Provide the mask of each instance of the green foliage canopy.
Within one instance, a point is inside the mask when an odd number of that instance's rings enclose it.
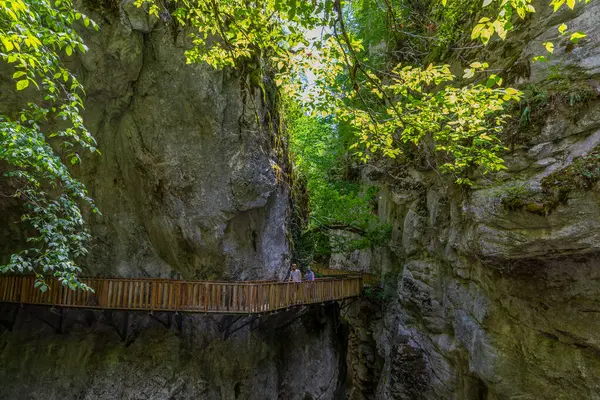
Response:
[[[454,76],[447,65],[421,65],[428,52],[434,47],[443,48],[462,35],[458,25],[479,11],[480,2],[473,0],[412,1],[396,0],[357,0],[350,2],[339,0],[177,0],[170,3],[170,10],[180,24],[190,27],[195,46],[186,53],[188,62],[205,62],[216,68],[251,65],[265,70],[264,79],[273,77],[284,98],[302,106],[290,118],[291,149],[297,170],[306,182],[309,199],[310,216],[307,233],[333,226],[361,232],[367,238],[368,232],[378,231],[366,191],[332,174],[341,152],[352,150],[357,158],[366,162],[379,157],[411,159],[413,153],[432,146],[439,171],[453,175],[457,183],[471,185],[471,173],[476,170],[484,174],[505,169],[501,155],[505,148],[499,138],[507,117],[504,112],[507,103],[519,101],[521,93],[515,89],[502,87],[502,78],[488,72],[486,63],[473,60],[465,71],[462,82]],[[502,40],[514,27],[515,15],[522,19],[535,10],[529,0],[484,0],[484,13],[492,14],[479,20],[470,36],[486,45],[495,34]],[[151,13],[165,12],[156,0],[137,0],[138,5],[148,5]],[[552,0],[555,11],[564,4],[573,9],[576,0]],[[340,127],[351,129],[352,140],[340,137]],[[412,64],[388,65],[399,60]]]
[[[401,157],[408,142],[418,147],[433,139],[443,171],[455,174],[457,182],[469,184],[468,172],[477,167],[484,172],[502,169],[500,154],[503,149],[496,136],[505,121],[502,111],[505,102],[518,100],[520,92],[502,88],[500,77],[490,76],[486,84],[457,85],[447,66],[397,65],[389,68],[371,60],[363,44],[376,45],[378,33],[367,39],[365,24],[380,23],[355,10],[364,10],[368,0],[358,0],[354,13],[340,0],[177,0],[169,3],[172,14],[180,24],[191,27],[194,46],[186,54],[189,63],[205,62],[216,68],[239,67],[251,62],[260,68],[265,68],[287,95],[306,104],[315,115],[329,115],[354,129],[356,155],[366,161],[374,156]],[[80,202],[87,203],[97,212],[83,185],[71,176],[64,161],[79,163],[78,148],[96,153],[95,142],[81,119],[83,86],[63,64],[60,58],[87,50],[73,26],[78,22],[98,28],[89,18],[73,9],[71,0],[0,0],[0,59],[10,66],[16,89],[28,100],[26,106],[16,110],[2,110],[0,117],[0,158],[8,167],[8,175],[25,210],[21,220],[36,232],[28,238],[32,247],[14,255],[2,271],[35,271],[40,275],[53,274],[71,287],[82,286],[76,276],[80,269],[74,259],[86,253],[86,243],[89,239],[80,210]],[[471,35],[486,44],[497,34],[502,40],[513,27],[515,13],[521,20],[534,11],[531,0],[484,0],[483,6],[493,14],[479,20]],[[381,6],[387,11],[373,15],[387,15],[385,35],[401,27],[408,36],[428,36],[409,32],[411,24],[418,20],[405,12],[404,2],[390,0]],[[164,3],[153,0],[136,0],[138,5],[148,5],[150,12],[158,15]],[[551,0],[555,12],[564,5],[573,9],[577,3],[590,0]],[[464,75],[467,79],[486,68],[484,63],[472,63]],[[322,36],[307,41],[305,31],[322,27]],[[574,43],[586,36],[582,32],[569,33]],[[555,46],[546,42],[546,50],[551,54]],[[566,32],[567,26],[560,26],[560,34]],[[37,285],[46,288],[41,278]],[[453,7],[440,0],[443,7]]]
[[[373,205],[378,194],[377,187],[368,187],[352,181],[351,174],[347,171],[352,167],[348,159],[348,142],[352,140],[346,133],[344,127],[336,126],[329,120],[302,114],[299,107],[289,106],[286,115],[289,120],[287,127],[290,138],[290,148],[294,162],[297,177],[305,182],[308,195],[309,220],[301,239],[304,258],[308,259],[333,252],[347,251],[359,248],[371,247],[380,244],[388,237],[389,226],[383,224],[376,214]]]
[[[366,161],[373,156],[399,157],[406,143],[421,144],[432,137],[441,160],[441,170],[456,174],[456,182],[470,184],[469,172],[478,167],[485,173],[503,168],[499,154],[504,149],[496,136],[506,118],[501,113],[505,102],[519,100],[520,92],[499,87],[503,81],[494,75],[484,85],[453,86],[455,80],[447,66],[412,66],[398,65],[393,68],[381,70],[371,64],[362,39],[352,30],[352,26],[362,26],[358,33],[367,31],[359,13],[349,11],[340,0],[309,1],[305,0],[225,0],[217,2],[213,0],[180,0],[175,2],[173,14],[181,24],[191,27],[195,46],[187,52],[188,62],[205,62],[217,68],[252,62],[266,64],[275,75],[275,81],[287,95],[306,105],[314,115],[329,115],[353,127],[356,133],[356,155]],[[497,4],[498,22],[486,28],[482,39],[496,32],[502,36],[511,29],[504,15],[515,9],[520,16],[523,9],[531,10],[528,0],[501,1]],[[396,28],[401,8],[392,1],[384,3],[393,18],[385,24]],[[149,5],[151,13],[158,15],[161,7],[155,0],[137,0],[138,5]],[[304,36],[305,31],[322,27],[322,34],[311,40]],[[469,70],[481,71],[484,64],[476,63]],[[363,6],[366,1],[360,1],[357,9],[372,9]],[[370,25],[379,25],[384,21],[370,21]],[[375,44],[375,37],[370,37],[371,44]]]
[[[87,253],[86,244],[89,238],[79,206],[82,201],[91,206],[94,212],[98,211],[81,183],[73,177],[57,151],[60,147],[69,163],[76,164],[80,159],[76,148],[96,152],[95,141],[84,125],[81,117],[83,88],[77,77],[64,66],[60,56],[71,56],[75,51],[85,52],[87,48],[73,26],[78,20],[84,25],[97,27],[88,17],[74,10],[70,0],[0,0],[0,58],[12,73],[16,91],[21,91],[28,104],[19,110],[2,110],[0,117],[0,159],[8,165],[6,175],[15,191],[14,196],[21,200],[24,208],[22,219],[25,228],[34,231],[28,238],[29,248],[12,255],[9,263],[0,267],[0,271],[34,271],[38,276],[37,287],[48,290],[42,276],[53,275],[70,288],[87,287],[76,278],[81,269],[74,260]]]

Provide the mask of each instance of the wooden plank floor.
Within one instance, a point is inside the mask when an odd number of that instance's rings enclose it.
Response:
[[[290,306],[314,304],[360,296],[363,286],[362,277],[351,277],[318,279],[312,282],[293,283],[274,281],[249,281],[239,282],[205,281],[189,281],[162,279],[124,278],[85,278],[81,280],[95,291],[72,290],[62,285],[55,278],[48,279],[49,290],[44,293],[34,287],[35,277],[22,275],[0,275],[0,302],[95,309],[164,311],[235,314],[248,314],[261,313],[284,309]]]

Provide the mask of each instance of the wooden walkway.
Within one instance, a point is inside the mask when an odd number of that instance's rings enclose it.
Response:
[[[334,269],[318,267],[313,267],[313,271],[322,275],[326,277],[333,277],[331,276],[340,277],[354,277],[358,276],[362,277],[364,285],[377,286],[380,282],[379,277],[375,275],[370,273],[353,271],[347,270]]]
[[[162,279],[126,278],[83,278],[82,281],[91,287],[94,292],[80,290],[74,291],[64,286],[54,279],[48,279],[49,290],[44,293],[34,287],[35,277],[23,275],[0,275],[0,302],[95,309],[159,311],[234,314],[249,314],[262,313],[285,309],[291,306],[315,304],[360,296],[363,288],[363,282],[361,276],[319,279],[312,282],[293,283],[273,281],[216,282],[212,281],[189,281]]]

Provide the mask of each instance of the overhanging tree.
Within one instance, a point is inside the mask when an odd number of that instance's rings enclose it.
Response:
[[[81,269],[75,260],[87,253],[86,244],[90,238],[83,219],[80,207],[83,203],[98,212],[84,185],[72,176],[66,163],[75,164],[80,161],[79,151],[97,152],[95,140],[84,125],[82,117],[84,89],[76,76],[65,67],[61,58],[71,56],[76,52],[84,52],[88,49],[75,29],[75,24],[97,28],[96,24],[87,17],[74,9],[70,0],[0,0],[0,54],[2,73],[8,73],[14,81],[14,90],[20,92],[20,97],[26,105],[21,108],[0,110],[0,160],[5,162],[7,171],[4,175],[14,190],[10,195],[20,199],[22,206],[22,230],[30,232],[27,248],[11,256],[9,263],[0,267],[1,272],[35,272],[38,278],[35,285],[43,291],[48,289],[43,277],[53,276],[69,287],[89,289],[77,278]]]

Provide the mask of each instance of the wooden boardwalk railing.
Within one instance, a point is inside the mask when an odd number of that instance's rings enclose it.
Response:
[[[376,285],[380,283],[380,279],[377,275],[370,273],[360,272],[347,270],[333,269],[317,267],[313,267],[314,272],[319,273],[324,276],[349,277],[354,277],[358,276],[362,277],[364,285]]]
[[[45,293],[34,287],[35,277],[22,275],[0,275],[0,302],[97,309],[162,311],[243,314],[261,313],[284,309],[293,305],[321,303],[359,296],[363,288],[362,277],[351,277],[336,279],[319,279],[312,282],[293,283],[273,281],[241,282],[187,281],[178,280],[133,278],[85,278],[81,280],[92,288],[94,292],[79,290],[73,291],[52,278],[47,280],[49,288]]]

